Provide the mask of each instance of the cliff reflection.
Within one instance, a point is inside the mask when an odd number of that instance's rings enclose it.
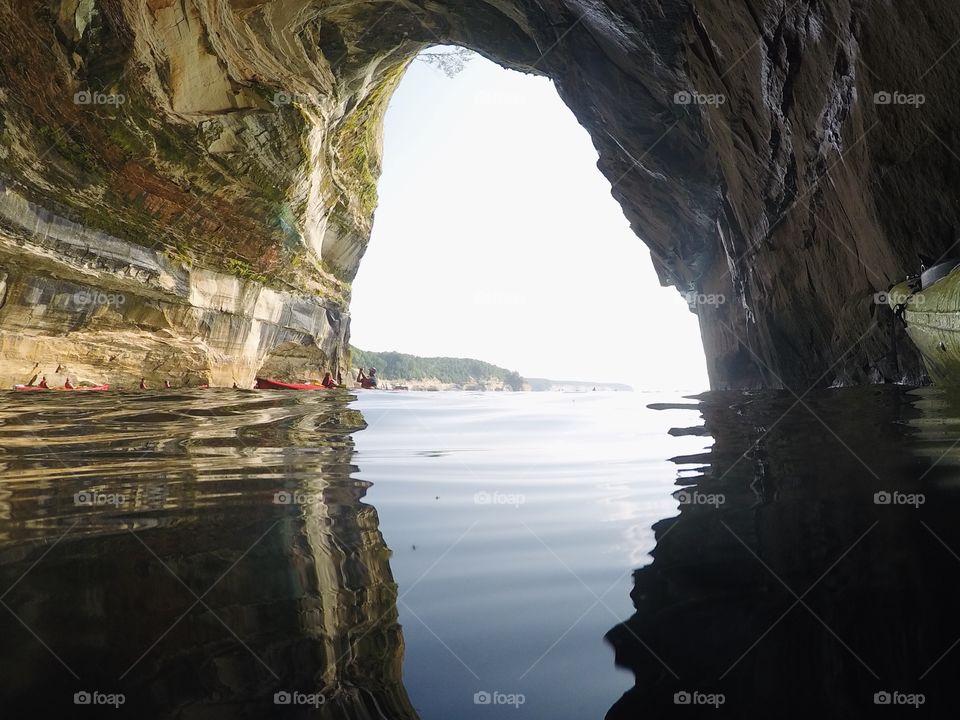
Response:
[[[10,718],[56,712],[72,717],[85,708],[74,705],[75,692],[123,693],[125,702],[114,716],[200,718],[287,717],[415,719],[402,682],[403,641],[396,608],[397,591],[375,509],[362,502],[367,486],[351,478],[353,445],[350,433],[364,426],[362,416],[346,407],[346,397],[304,398],[208,392],[173,397],[133,396],[120,409],[105,400],[45,398],[18,406],[16,397],[0,412],[0,528],[0,591],[5,608],[0,608],[0,705]]]
[[[955,397],[930,389],[911,392],[887,387],[812,393],[799,405],[791,394],[736,395],[708,394],[700,403],[705,428],[716,444],[702,456],[675,459],[704,466],[688,489],[678,516],[657,522],[653,563],[635,572],[632,598],[637,613],[608,633],[618,664],[633,671],[637,684],[610,709],[609,719],[668,716],[739,717],[873,717],[885,704],[900,705],[914,716],[955,714],[960,702],[954,679],[960,667],[960,472],[960,404]]]

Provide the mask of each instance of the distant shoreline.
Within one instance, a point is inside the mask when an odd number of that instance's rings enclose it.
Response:
[[[516,371],[471,358],[443,357],[424,357],[394,351],[382,352],[373,352],[351,347],[351,370],[350,383],[354,382],[360,369],[376,368],[380,387],[386,389],[421,391],[489,391],[542,392],[546,391],[577,392],[604,391],[633,392],[632,386],[622,383],[570,380],[555,380],[544,378],[525,378]]]

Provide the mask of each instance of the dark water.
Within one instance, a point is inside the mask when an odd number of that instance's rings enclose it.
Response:
[[[0,716],[228,718],[536,718],[953,716],[960,702],[960,467],[960,400],[938,391],[886,387],[810,393],[710,394],[698,401],[638,394],[394,394],[334,395],[209,391],[190,394],[2,395],[0,416]],[[650,402],[687,403],[687,408],[648,410]]]

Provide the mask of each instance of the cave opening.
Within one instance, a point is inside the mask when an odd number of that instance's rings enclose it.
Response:
[[[699,389],[707,385],[704,355],[697,320],[675,288],[661,288],[647,249],[630,227],[597,165],[598,154],[589,136],[547,78],[513,71],[455,46],[433,46],[411,63],[388,105],[384,126],[383,163],[371,239],[353,285],[351,304],[352,345],[365,351],[397,351],[423,356],[469,357],[491,362],[530,377],[627,383],[639,388]]]
[[[871,27],[879,38],[905,22],[906,9],[804,3],[699,15],[690,3],[670,3],[651,12],[636,4],[606,6],[560,3],[307,3],[267,0],[233,3],[214,14],[202,4],[159,2],[143,13],[122,3],[59,3],[60,12],[3,10],[6,63],[33,71],[11,73],[3,87],[0,220],[11,244],[1,262],[5,384],[31,378],[39,356],[75,357],[70,373],[96,383],[175,382],[248,385],[264,366],[300,378],[320,365],[346,369],[352,284],[370,237],[381,160],[378,146],[382,117],[411,57],[438,42],[465,46],[508,68],[551,79],[558,95],[592,139],[600,170],[634,233],[651,251],[636,266],[626,261],[631,250],[599,247],[597,227],[581,233],[582,242],[565,248],[540,222],[534,232],[490,229],[474,249],[513,269],[536,234],[555,242],[540,246],[534,280],[553,277],[546,262],[566,252],[576,262],[564,291],[597,311],[586,323],[570,314],[562,324],[568,347],[598,346],[600,358],[620,351],[604,346],[627,328],[664,358],[686,355],[671,338],[651,330],[667,311],[649,299],[611,306],[596,299],[632,267],[628,288],[653,264],[659,282],[696,297],[711,388],[717,389],[924,381],[928,378],[912,341],[871,298],[917,270],[917,253],[936,258],[953,246],[955,222],[945,195],[954,186],[951,106],[930,101],[920,106],[875,101],[906,89],[905,98],[950,97],[952,33],[931,43],[920,31],[907,45],[924,58],[892,61],[883,41],[847,40],[851,28]],[[482,318],[502,324],[523,316],[542,338],[549,334],[529,308],[490,308]],[[356,288],[359,304],[382,241],[382,226]],[[495,206],[478,202],[459,213],[477,226]],[[426,310],[401,301],[403,330]],[[100,295],[127,299],[123,307],[72,301]],[[426,124],[439,96],[423,95],[419,121]],[[436,171],[433,192],[462,186]],[[492,238],[525,236],[495,255]],[[541,216],[570,217],[579,199]],[[356,342],[366,344],[362,307],[357,308]],[[489,130],[464,136],[463,146],[476,146]],[[595,276],[609,281],[594,291],[584,281]],[[491,187],[515,180],[505,169]],[[378,223],[390,214],[385,196]],[[449,245],[434,254],[453,257]]]

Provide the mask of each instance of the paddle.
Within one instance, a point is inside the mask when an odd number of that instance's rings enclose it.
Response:
[[[36,381],[39,375],[39,372],[35,372],[26,384],[27,387],[32,387]],[[31,371],[32,372],[38,369],[40,364],[38,361],[33,367]]]

